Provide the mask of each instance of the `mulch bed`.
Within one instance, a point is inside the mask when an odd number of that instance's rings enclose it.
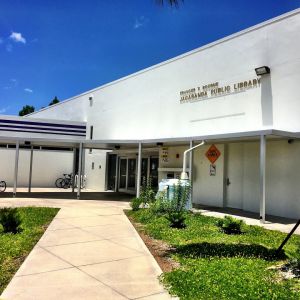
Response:
[[[154,239],[145,233],[143,228],[144,226],[143,224],[135,222],[131,217],[126,214],[128,218],[149,250],[159,265],[163,272],[169,272],[179,267],[179,263],[175,261],[170,257],[170,253],[174,250],[171,246],[164,242],[163,241]]]

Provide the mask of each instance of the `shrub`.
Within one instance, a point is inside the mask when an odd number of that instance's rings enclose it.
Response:
[[[0,209],[0,222],[3,228],[3,232],[6,233],[11,233],[15,234],[19,232],[20,230],[21,221],[17,208],[4,208]]]
[[[140,197],[141,201],[142,204],[143,202],[144,207],[148,204],[149,204],[155,201],[155,193],[152,187],[152,183],[151,176],[147,181],[145,177],[143,179],[143,183],[141,189]]]
[[[166,218],[170,223],[170,227],[180,229],[185,228],[186,226],[185,222],[186,218],[185,213],[181,211],[177,212],[169,212],[166,217]]]
[[[226,216],[222,219],[218,220],[216,224],[224,233],[229,234],[241,234],[242,232],[241,228],[243,224],[245,224],[243,220],[239,220],[234,218],[230,216]]]
[[[133,211],[135,211],[139,210],[140,206],[142,202],[143,201],[139,198],[133,198],[131,201],[130,205]]]
[[[166,209],[167,213],[166,218],[170,223],[170,227],[177,228],[185,228],[186,226],[185,222],[186,216],[186,208],[185,208],[190,196],[191,190],[191,184],[190,182],[184,186],[179,180],[178,185],[173,185],[173,190],[174,192],[172,197],[167,202]]]
[[[165,193],[161,192],[155,201],[151,203],[149,208],[150,208],[151,213],[154,214],[160,215],[165,214],[168,210],[169,201],[170,200],[166,199]]]

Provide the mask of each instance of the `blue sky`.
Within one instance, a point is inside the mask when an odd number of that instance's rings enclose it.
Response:
[[[183,5],[178,9],[158,6],[154,0],[90,0],[86,1],[52,0],[0,0],[0,114],[17,114],[24,104],[33,105],[37,109],[47,105],[56,96],[62,100],[163,61],[238,31],[289,11],[300,7],[300,0],[253,0],[249,1],[235,0],[185,0]]]

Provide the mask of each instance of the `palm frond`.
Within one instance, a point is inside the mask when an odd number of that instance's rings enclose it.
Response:
[[[178,7],[180,3],[182,3],[185,1],[183,0],[156,0],[157,4],[162,6],[166,3],[171,6]]]

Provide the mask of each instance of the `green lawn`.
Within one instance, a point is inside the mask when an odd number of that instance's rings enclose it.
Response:
[[[168,222],[163,216],[153,216],[146,208],[135,212],[129,210],[128,214],[137,222],[144,224],[143,229],[145,233],[156,239],[162,240],[176,248],[170,254],[172,258],[180,263],[180,267],[171,272],[163,274],[162,281],[172,294],[184,299],[300,299],[300,285],[298,279],[284,280],[279,276],[279,271],[267,269],[285,261],[290,257],[295,257],[297,248],[300,244],[300,236],[293,236],[286,246],[280,258],[274,258],[274,252],[286,235],[280,232],[267,230],[257,226],[243,226],[244,233],[240,235],[227,235],[221,232],[215,224],[218,218],[209,217],[198,214],[189,214],[186,222],[188,226],[184,229],[173,229],[168,226]]]
[[[4,233],[1,224],[0,227],[0,295],[20,266],[23,261],[40,238],[48,225],[60,209],[52,208],[24,207],[26,208],[17,208],[23,224],[21,225],[22,231],[16,234]]]

